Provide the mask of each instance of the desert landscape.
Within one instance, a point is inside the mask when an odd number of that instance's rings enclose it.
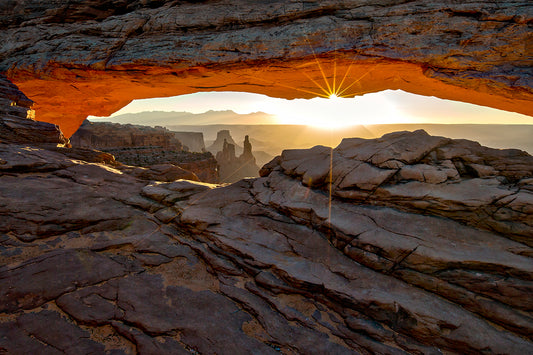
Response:
[[[226,1],[102,0],[51,2],[29,0],[0,3],[0,274],[0,354],[532,354],[533,345],[533,176],[532,135],[531,32],[533,5],[526,1],[490,3],[470,1]],[[321,98],[335,105],[366,93],[400,89],[411,93],[464,102],[521,114],[523,124],[433,124],[429,115],[427,123],[357,124],[334,130],[302,125],[263,123],[272,117],[259,110],[247,115],[205,107],[204,113],[152,111],[110,116],[134,100],[216,91],[254,93],[287,100]]]

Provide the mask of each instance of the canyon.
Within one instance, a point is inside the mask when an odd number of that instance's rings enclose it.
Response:
[[[246,136],[244,142],[244,148],[237,146],[230,134],[230,130],[222,130],[217,133],[217,139],[206,150],[202,132],[175,132],[160,126],[153,127],[140,125],[124,124],[104,122],[91,122],[86,120],[70,139],[70,144],[76,148],[95,149],[113,155],[116,162],[134,166],[149,168],[153,171],[161,171],[160,180],[163,175],[168,175],[165,179],[176,178],[173,173],[169,175],[169,171],[176,171],[175,166],[190,172],[190,176],[203,182],[214,183],[224,183],[235,182],[246,177],[257,177],[260,173],[254,157],[251,144]],[[200,149],[203,152],[190,152],[188,147],[181,142],[186,141],[196,149]],[[236,157],[237,148],[240,151]]]
[[[222,150],[217,153],[216,157],[219,167],[220,182],[231,183],[236,182],[244,178],[250,178],[257,177],[259,173],[259,168],[256,164],[256,160],[252,152],[252,146],[247,135],[243,143],[242,153],[237,158],[235,144],[229,143],[225,138],[223,142]],[[215,142],[212,147],[216,145],[216,140]],[[228,137],[231,138],[228,131]]]
[[[260,176],[222,185],[200,182],[199,176],[170,163],[145,167],[120,164],[110,153],[73,146],[69,140],[88,115],[107,116],[134,99],[167,96],[203,91],[248,91],[286,98],[311,98],[338,89],[351,96],[390,88],[468,102],[532,115],[533,87],[530,73],[532,4],[524,0],[497,2],[460,1],[226,1],[98,0],[80,1],[8,0],[0,3],[0,354],[238,354],[242,353],[393,354],[529,354],[533,345],[533,156],[518,149],[492,149],[468,140],[430,135],[422,130],[394,132],[374,139],[345,138],[335,147],[319,145],[309,149],[287,149],[259,169]],[[315,83],[335,83],[336,74],[348,78],[345,84],[321,89]],[[252,151],[247,139],[245,157]]]

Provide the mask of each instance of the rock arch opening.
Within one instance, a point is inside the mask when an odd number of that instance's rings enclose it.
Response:
[[[259,143],[253,147],[266,152],[272,157],[280,154],[283,149],[308,148],[317,145],[337,146],[344,137],[376,138],[393,131],[424,129],[430,134],[477,141],[484,145],[496,148],[515,148],[533,152],[533,147],[528,136],[533,133],[533,125],[529,125],[530,117],[520,114],[476,105],[413,94],[398,90],[387,90],[376,93],[372,93],[349,98],[280,99],[264,95],[241,92],[205,92],[162,98],[135,100],[110,116],[106,117],[89,116],[91,122],[107,122],[151,126],[161,126],[173,131],[201,132],[206,142],[205,147],[209,146],[215,139],[218,131],[229,129],[234,138],[241,142],[247,134]]]
[[[333,84],[337,79],[345,85],[336,89],[341,96],[352,97],[388,90],[402,90],[410,93],[469,103],[533,116],[530,103],[531,94],[516,88],[493,87],[476,81],[463,81],[457,85],[427,74],[432,71],[422,65],[397,61],[370,60],[358,61],[340,59],[337,54],[332,58],[307,58],[289,62],[273,60],[269,62],[248,64],[238,64],[221,68],[193,67],[178,70],[158,67],[139,68],[101,71],[88,68],[52,68],[49,76],[23,71],[9,71],[11,80],[34,101],[38,120],[58,124],[68,138],[72,135],[87,116],[108,116],[125,106],[133,100],[157,97],[165,97],[210,91],[231,91],[255,93],[286,99],[309,99],[326,95],[334,89]],[[326,88],[328,82],[331,87]]]
[[[59,124],[68,138],[88,115],[109,115],[134,99],[170,96],[203,91],[243,91],[290,99],[320,96],[315,84],[325,76],[331,79],[338,73],[346,73],[351,82],[357,82],[344,94],[353,95],[395,89],[533,115],[533,93],[530,76],[531,58],[531,6],[527,0],[504,3],[468,2],[453,5],[446,1],[385,2],[335,1],[300,2],[272,1],[259,2],[233,1],[128,1],[112,6],[105,0],[44,3],[38,0],[29,0],[19,4],[8,3],[0,9],[0,70],[34,102],[38,119]]]

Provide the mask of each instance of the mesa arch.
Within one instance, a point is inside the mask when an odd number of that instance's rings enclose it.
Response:
[[[338,86],[343,77],[347,96],[389,89],[401,89],[408,92],[483,105],[533,116],[533,86],[531,75],[533,37],[528,27],[532,22],[533,7],[528,0],[499,3],[483,3],[467,0],[452,4],[448,1],[256,1],[121,1],[110,7],[107,0],[71,1],[65,4],[29,0],[0,6],[0,70],[34,102],[38,120],[59,124],[66,136],[70,136],[88,115],[109,115],[135,99],[178,95],[202,91],[245,91],[285,98],[311,98],[321,92],[316,83],[326,86],[324,76],[332,84],[336,73]]]

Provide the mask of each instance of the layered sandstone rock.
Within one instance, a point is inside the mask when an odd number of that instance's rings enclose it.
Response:
[[[430,136],[424,131],[420,130],[412,133],[400,132],[388,134],[379,139],[371,140],[356,138],[346,139],[335,149],[319,146],[310,150],[288,150],[263,168],[260,175],[267,176],[273,171],[280,171],[284,174],[301,180],[303,185],[321,189],[343,199],[366,204],[391,207],[408,212],[444,216],[478,228],[501,233],[510,238],[533,246],[532,234],[533,230],[533,197],[531,193],[533,172],[533,157],[522,151],[513,149],[501,150],[483,147],[475,142]]]
[[[58,126],[44,122],[34,121],[35,113],[33,109],[33,102],[4,76],[0,73],[0,141],[8,142],[21,143],[45,144],[51,146],[61,146],[68,145],[69,141],[63,135]]]
[[[0,281],[0,349],[8,353],[216,353],[427,354],[527,354],[533,346],[533,306],[530,295],[533,290],[532,209],[533,184],[532,157],[516,150],[502,151],[483,148],[471,142],[429,136],[423,132],[401,132],[373,140],[347,139],[335,149],[318,147],[308,150],[286,151],[263,169],[263,177],[245,180],[224,187],[183,180],[169,182],[145,181],[108,166],[71,159],[60,152],[0,143]]]
[[[20,2],[8,1],[0,5],[0,72],[5,72],[36,104],[38,119],[59,124],[67,136],[72,135],[87,115],[108,116],[134,99],[169,96],[204,91],[246,91],[287,98],[326,96],[331,92],[351,96],[388,89],[400,89],[414,93],[473,103],[532,115],[533,86],[530,74],[532,60],[529,24],[532,20],[532,4],[527,0],[488,2],[469,0],[459,2],[441,1],[306,1],[145,1],[131,0],[111,3],[107,0],[55,2],[35,0]]]
[[[177,132],[173,131],[174,136],[181,142],[188,151],[193,152],[205,152],[205,144],[202,132]]]
[[[180,160],[178,166],[188,171],[194,172],[194,174],[198,176],[199,180],[203,182],[214,183],[218,183],[220,180],[218,168],[218,164],[215,158],[209,153],[203,153],[198,159]]]
[[[155,147],[167,150],[181,151],[183,147],[180,141],[176,138],[174,134],[167,129],[162,127],[153,127],[127,124],[123,124],[103,122],[91,122],[86,120],[71,138],[72,145],[76,147],[104,150],[126,148],[149,147]]]
[[[235,151],[235,145],[228,142],[224,138],[222,150],[217,153],[216,158],[219,168],[220,182],[235,182],[248,177],[257,177],[259,173],[259,168],[256,164],[256,160],[252,153],[252,147],[248,136],[245,136],[243,152],[239,157],[236,156]]]
[[[167,163],[168,164],[158,164],[152,165],[148,168],[133,166],[121,166],[117,168],[121,171],[145,180],[154,180],[158,181],[171,182],[176,180],[183,179],[194,181],[200,181],[200,178],[193,172],[176,165]]]
[[[77,148],[97,149],[110,154],[120,163],[138,167],[145,167],[149,169],[123,167],[121,169],[132,173],[141,178],[165,181],[172,181],[178,179],[200,180],[206,182],[216,183],[219,181],[216,161],[211,153],[193,153],[183,150],[183,145],[174,132],[162,127],[152,127],[137,125],[100,122],[96,123],[86,121],[71,138],[72,145]]]

